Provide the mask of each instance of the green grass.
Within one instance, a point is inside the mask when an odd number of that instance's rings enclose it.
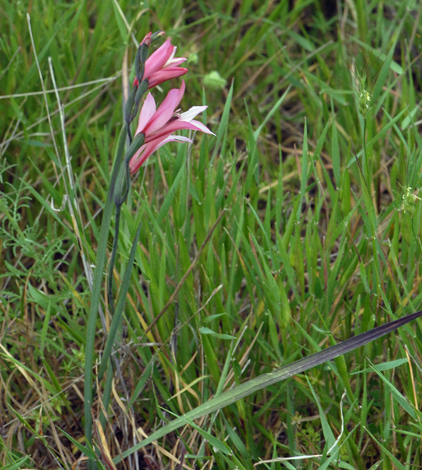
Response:
[[[421,308],[422,206],[418,196],[422,165],[419,105],[422,93],[420,4],[415,1],[358,2],[334,3],[322,0],[303,2],[204,1],[140,2],[107,0],[103,2],[11,2],[0,5],[0,131],[0,301],[0,467],[5,468],[74,468],[87,451],[86,414],[92,409],[95,444],[117,461],[147,436],[231,388]],[[185,425],[115,465],[124,468],[167,468],[181,460],[188,468],[251,469],[261,460],[274,460],[256,468],[367,469],[379,462],[381,470],[418,468],[421,464],[422,415],[420,411],[422,350],[422,325],[419,319],[394,333],[285,381],[268,386],[194,422],[185,417]],[[102,290],[100,315],[87,332],[93,278],[105,286],[106,278],[95,268],[111,168],[123,122],[122,76],[132,71],[137,39],[162,28],[178,48],[178,55],[189,58],[183,109],[208,103],[203,119],[217,137],[196,135],[194,147],[172,144],[162,147],[134,180],[122,214],[115,271],[115,300],[122,285],[129,288],[111,352],[114,360],[84,413],[85,357],[93,339],[93,384],[112,322]],[[64,109],[67,158],[56,93],[43,95],[26,17],[29,12],[36,51],[46,90],[54,90],[49,58]],[[365,73],[370,103],[365,122],[359,110],[359,92],[354,80]],[[215,89],[204,78],[216,70],[227,84]],[[142,225],[132,270],[127,268],[139,221]],[[108,239],[107,260],[112,250],[114,217],[102,236]],[[180,84],[180,78],[153,92],[159,103],[167,90]]]

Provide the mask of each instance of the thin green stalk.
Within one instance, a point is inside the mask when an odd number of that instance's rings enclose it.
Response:
[[[112,388],[112,384],[114,373],[114,358],[110,362],[106,379],[104,389],[102,400],[104,412],[107,413],[108,408],[110,401],[111,394]],[[100,422],[103,428],[105,428],[107,416],[102,412],[100,416]]]
[[[370,184],[371,178],[370,180],[369,163],[367,158],[366,143],[366,119],[367,118],[363,117],[363,132],[362,136],[363,142],[363,164],[364,176],[366,180],[368,185],[371,185]]]
[[[94,272],[93,287],[87,327],[87,336],[85,356],[84,404],[85,430],[86,442],[90,448],[92,445],[92,418],[91,411],[93,399],[93,370],[94,352],[96,332],[96,324],[97,316],[100,300],[101,287],[106,256],[107,243],[113,209],[115,184],[119,169],[124,153],[126,135],[123,130],[120,134],[111,180],[105,204],[96,259],[96,263]]]
[[[125,156],[124,161],[120,168],[116,181],[113,197],[116,206],[115,229],[112,250],[109,267],[107,289],[107,296],[109,304],[109,308],[112,315],[114,315],[113,286],[113,274],[118,245],[118,241],[120,225],[121,207],[126,200],[128,195],[130,184],[130,173],[129,164],[130,160],[136,152],[142,145],[144,141],[144,134],[135,137],[135,139],[130,146]]]
[[[144,134],[137,135],[125,155],[124,162],[124,174],[121,169],[126,137],[124,132],[121,132],[110,185],[107,196],[101,228],[94,274],[92,297],[88,321],[85,366],[84,398],[85,432],[88,446],[92,446],[92,419],[91,410],[93,399],[93,391],[92,372],[94,353],[97,314],[99,305],[103,270],[105,263],[107,243],[113,209],[113,201],[116,205],[122,204],[126,198],[129,189],[130,175],[128,166],[130,160],[143,143],[144,139]],[[111,352],[111,346],[116,336],[113,328],[117,328],[123,309],[129,281],[127,277],[132,269],[133,261],[140,232],[139,225],[135,238],[116,309],[117,312],[113,318],[112,325],[106,344],[106,357],[104,361],[105,365]],[[98,377],[98,382],[100,382],[105,371],[104,365]],[[112,269],[113,265],[110,263]]]
[[[130,282],[130,279],[132,270],[141,228],[141,224],[139,224],[130,253],[128,262],[123,279],[115,311],[110,328],[106,343],[104,349],[101,362],[100,369],[98,373],[98,382],[100,383],[106,370],[108,361],[110,357],[117,332],[123,316],[123,311]]]
[[[109,265],[108,278],[108,286],[107,291],[108,305],[110,312],[113,317],[114,313],[113,287],[113,274],[118,244],[118,240],[119,234],[120,223],[121,205],[116,204],[115,227],[113,243],[111,256]]]

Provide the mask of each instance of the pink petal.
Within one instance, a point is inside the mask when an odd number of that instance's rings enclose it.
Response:
[[[141,42],[140,45],[145,44],[149,46],[150,46],[151,40],[151,38],[152,32],[149,32],[144,38]]]
[[[186,142],[193,143],[193,141],[187,137],[183,136],[176,135],[172,136],[167,137],[167,141],[169,142],[171,141],[182,142]]]
[[[140,148],[131,159],[129,163],[129,167],[131,174],[135,173],[140,167],[143,164],[138,162],[140,162],[142,157],[141,157],[147,145],[145,144],[140,147]]]
[[[170,136],[166,137],[162,140],[158,139],[158,145],[156,146],[154,151],[157,150],[164,145],[170,142],[175,142],[184,143],[186,142],[193,143],[192,140],[186,137],[182,136],[176,136],[178,135],[174,136]]]
[[[179,104],[183,96],[185,88],[184,80],[180,89],[174,89],[170,90],[166,97],[157,110],[154,115],[150,120],[148,124],[144,129],[145,135],[149,135],[155,132],[165,126],[172,116],[175,110]]]
[[[164,136],[168,136],[175,132],[179,130],[188,129],[204,132],[208,134],[213,134],[208,128],[198,121],[188,122],[178,119],[171,122],[167,125],[163,127],[153,134],[151,135],[147,135],[145,141],[150,142],[156,139],[160,139]]]
[[[175,46],[171,45],[169,38],[155,51],[151,55],[146,61],[145,66],[144,78],[147,78],[157,71],[163,68],[169,58],[172,54]]]
[[[169,59],[165,65],[164,68],[175,67],[179,65],[187,60],[187,58],[184,58],[180,57],[182,58]]]
[[[165,65],[166,67],[174,58],[177,50],[177,46],[175,46],[172,52],[172,53],[168,59]]]
[[[149,93],[144,101],[143,105],[140,112],[136,134],[143,132],[145,127],[151,119],[154,114],[155,114],[156,110],[156,106],[155,101],[151,93]]]
[[[187,60],[186,58],[175,58],[177,47],[175,46],[171,55],[164,66],[165,68],[169,66],[175,66],[179,65],[183,62]]]
[[[167,143],[172,141],[179,142],[188,142],[193,143],[190,139],[183,136],[168,136],[161,139],[154,140],[154,141],[148,144],[144,144],[138,151],[130,161],[129,166],[131,174],[134,174],[151,155],[154,152]]]
[[[148,79],[149,83],[149,88],[152,88],[164,82],[164,81],[184,75],[188,71],[186,68],[172,67],[168,67],[156,72]]]
[[[176,104],[175,109],[177,108],[177,107],[180,103],[184,95],[185,89],[185,83],[183,79],[181,87],[179,91],[179,99],[177,105]]]
[[[157,140],[148,144],[144,144],[129,162],[129,166],[131,174],[135,173],[142,165],[147,159],[157,148],[161,141]]]
[[[211,131],[202,123],[201,122],[196,120],[189,121],[191,122],[189,123],[192,124],[198,129],[196,130],[203,132],[207,134],[216,135]]]

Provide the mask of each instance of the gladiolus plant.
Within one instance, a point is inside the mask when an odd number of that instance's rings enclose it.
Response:
[[[108,368],[107,378],[113,377],[113,373],[110,365],[114,360],[111,354],[117,332],[123,319],[123,311],[140,232],[140,224],[137,230],[120,289],[116,306],[113,297],[113,274],[119,235],[120,209],[127,197],[130,185],[130,175],[136,172],[152,153],[168,142],[193,142],[190,138],[173,134],[177,131],[185,129],[213,134],[204,124],[193,119],[207,107],[197,106],[182,114],[177,109],[185,91],[185,83],[178,89],[171,89],[157,110],[155,101],[151,93],[143,100],[146,91],[168,80],[179,77],[187,73],[187,69],[178,66],[187,59],[174,57],[177,49],[168,38],[148,59],[148,50],[152,42],[164,34],[162,32],[154,33],[149,32],[143,39],[136,54],[135,65],[136,76],[125,107],[125,132],[122,133],[114,165],[112,177],[104,212],[94,275],[94,282],[88,324],[88,334],[86,346],[85,383],[85,428],[88,445],[92,444],[92,419],[91,408],[93,401],[93,381],[92,374],[96,320],[99,305],[103,271],[105,263],[107,241],[114,202],[116,211],[115,220],[115,232],[108,273],[107,292],[108,308],[112,317],[112,321],[97,376],[97,384],[101,382]],[[139,106],[141,108],[134,138],[132,138],[131,124],[138,114]],[[103,402],[106,409],[110,397],[104,396]],[[125,142],[130,144],[125,152]]]

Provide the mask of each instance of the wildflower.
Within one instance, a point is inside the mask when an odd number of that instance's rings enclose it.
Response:
[[[168,39],[146,60],[143,78],[148,80],[148,88],[152,88],[170,79],[179,77],[187,73],[188,69],[179,67],[179,65],[187,60],[185,57],[175,58],[177,47],[173,46],[170,39]],[[149,46],[151,42],[151,31],[145,37],[141,43]],[[133,84],[134,86],[139,84],[138,78],[135,78]]]
[[[135,173],[151,154],[156,150],[167,143],[172,141],[183,142],[192,142],[188,137],[178,136],[171,135],[178,130],[188,129],[214,135],[205,125],[198,121],[194,120],[196,116],[207,108],[207,106],[196,106],[183,113],[176,111],[185,91],[185,82],[183,81],[181,89],[171,89],[157,110],[155,101],[151,93],[148,94],[141,109],[139,117],[138,126],[135,135],[144,134],[145,138],[144,143],[131,159],[129,165],[131,173]]]

